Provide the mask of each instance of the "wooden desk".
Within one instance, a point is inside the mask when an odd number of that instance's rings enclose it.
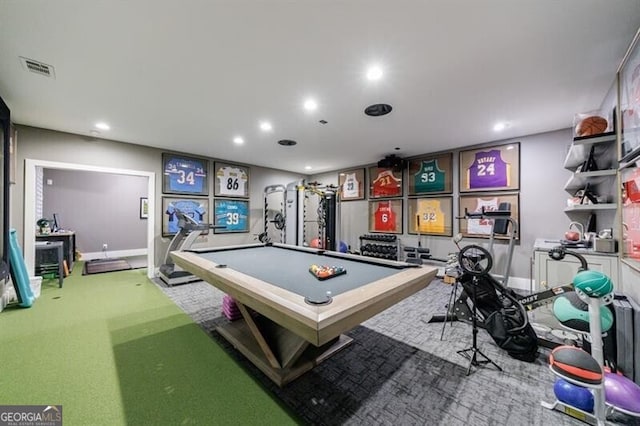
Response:
[[[61,231],[48,234],[36,234],[36,241],[40,241],[53,242],[58,241],[63,242],[63,257],[67,264],[68,270],[71,272],[73,269],[76,248],[75,235],[75,231]]]
[[[57,271],[59,283],[59,287],[63,287],[64,271],[63,262],[64,258],[63,253],[64,243],[61,241],[52,241],[54,242],[36,243],[36,274],[41,275],[41,276],[51,272],[51,269],[54,264],[57,268]]]

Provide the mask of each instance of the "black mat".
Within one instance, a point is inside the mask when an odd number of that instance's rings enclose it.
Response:
[[[83,275],[87,275],[94,274],[110,272],[133,269],[127,261],[123,259],[98,259],[85,262],[83,270]]]

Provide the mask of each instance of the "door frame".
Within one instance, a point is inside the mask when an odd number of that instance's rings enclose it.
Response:
[[[148,214],[147,225],[147,278],[154,278],[154,268],[155,250],[154,241],[155,219],[154,209],[155,205],[155,172],[112,168],[97,166],[30,159],[25,159],[24,204],[24,259],[30,276],[34,276],[35,266],[35,253],[36,227],[28,225],[35,223],[36,203],[36,172],[38,167],[49,169],[70,170],[95,172],[146,177],[147,181]]]

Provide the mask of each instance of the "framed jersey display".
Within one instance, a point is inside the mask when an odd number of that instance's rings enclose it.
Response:
[[[214,181],[214,195],[220,197],[249,198],[249,168],[247,167],[218,162],[214,162],[214,167],[215,172]]]
[[[442,155],[417,158],[409,161],[408,174],[407,178],[408,182],[408,196],[444,193],[452,193],[453,187],[453,172],[452,163],[453,153],[442,154]]]
[[[357,169],[340,172],[338,181],[339,183],[339,190],[340,200],[342,201],[361,200],[365,198],[365,168]]]
[[[431,197],[429,198],[414,198],[408,200],[408,233],[412,234],[444,236],[453,236],[453,201],[452,197]]]
[[[520,162],[520,142],[515,142],[508,144],[460,152],[460,161],[459,174],[460,192],[488,191],[519,190]]]
[[[628,259],[633,259],[640,262],[640,167],[630,167],[621,170],[622,194],[621,193],[622,211],[622,222],[626,225],[623,237],[622,248],[623,258]]]
[[[209,201],[205,198],[182,198],[162,197],[162,237],[175,235],[179,230],[178,220],[176,212],[178,210],[194,219],[199,223],[207,223],[209,220]],[[208,228],[201,233],[208,234]]]
[[[213,233],[249,232],[249,200],[219,199],[214,199],[214,225],[218,226],[222,226],[225,228],[215,228]]]
[[[636,37],[633,42],[619,69],[618,75],[620,92],[619,102],[620,120],[621,125],[620,152],[621,160],[625,163],[640,156],[640,42],[640,38]]]
[[[209,161],[205,159],[197,158],[176,154],[162,153],[163,165],[163,193],[168,194],[197,195],[207,196],[209,194],[208,189],[208,177]]]
[[[402,171],[394,171],[393,169],[385,168],[372,167],[368,169],[369,187],[369,198],[379,198],[400,197],[403,195],[402,176]]]
[[[519,240],[519,194],[497,194],[469,195],[461,195],[459,199],[459,217],[465,217],[466,213],[480,213],[483,211],[488,212],[500,210],[507,210],[511,212],[510,217],[518,226],[518,231],[515,235],[515,239]],[[460,232],[465,236],[472,237],[489,238],[494,230],[494,225],[496,223],[494,239],[508,239],[510,235],[514,233],[513,227],[509,225],[507,220],[498,218],[461,218],[459,224]]]
[[[369,201],[369,232],[375,232],[401,234],[403,233],[402,225],[403,221],[402,215],[403,209],[403,200],[389,200]]]

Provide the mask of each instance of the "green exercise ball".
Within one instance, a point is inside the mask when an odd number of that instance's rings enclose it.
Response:
[[[580,290],[588,296],[598,298],[608,295],[613,291],[613,284],[610,278],[602,272],[593,270],[586,270],[577,273],[573,280],[573,284],[575,288]]]

